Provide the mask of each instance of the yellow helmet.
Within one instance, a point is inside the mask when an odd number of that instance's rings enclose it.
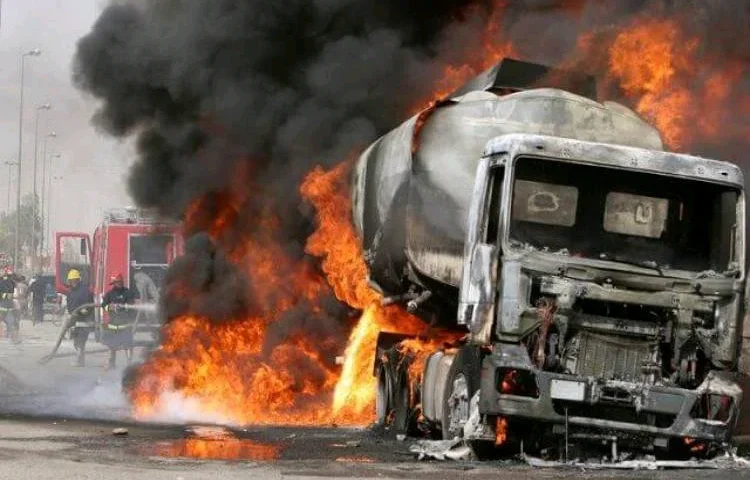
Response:
[[[68,272],[67,277],[67,281],[77,280],[81,280],[81,275],[79,271],[75,269],[72,269]]]

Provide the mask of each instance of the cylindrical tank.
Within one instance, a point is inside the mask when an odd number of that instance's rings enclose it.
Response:
[[[360,157],[353,175],[352,195],[354,224],[361,239],[371,271],[371,280],[387,293],[397,293],[407,285],[402,281],[407,265],[418,275],[442,284],[458,286],[462,269],[462,256],[467,217],[476,169],[486,143],[493,138],[508,133],[530,133],[661,150],[663,146],[658,132],[632,111],[621,105],[610,102],[601,103],[557,89],[541,88],[500,96],[484,91],[469,92],[413,117],[372,144]]]

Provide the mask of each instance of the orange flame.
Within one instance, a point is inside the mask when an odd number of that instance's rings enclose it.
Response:
[[[302,335],[293,336],[264,353],[266,335],[269,327],[287,312],[301,302],[318,303],[327,290],[324,281],[308,263],[292,261],[277,242],[278,221],[266,211],[258,220],[258,234],[233,245],[229,238],[247,194],[240,180],[234,191],[211,199],[203,198],[189,211],[186,227],[207,230],[216,244],[227,245],[228,255],[236,265],[246,268],[250,278],[262,278],[263,282],[254,282],[251,294],[261,310],[258,315],[219,323],[192,314],[172,319],[163,330],[163,344],[139,369],[135,383],[128,391],[136,418],[185,421],[195,419],[234,424],[318,424],[330,422],[329,396],[338,378],[338,371],[333,358],[323,357],[323,352],[335,347],[333,339],[314,344]],[[299,373],[302,368],[306,374],[302,379]],[[190,295],[188,288],[182,295]],[[205,214],[215,210],[216,214]]]
[[[736,98],[735,89],[747,70],[746,65],[731,61],[721,65],[713,65],[711,57],[701,56],[701,40],[688,34],[681,26],[679,19],[673,18],[639,19],[618,32],[609,49],[609,74],[635,104],[635,109],[654,125],[661,133],[668,147],[678,150],[685,150],[702,142],[715,142],[720,139],[741,139],[750,140],[750,133],[747,129],[747,112],[743,113],[734,103],[750,102],[748,98]],[[745,120],[733,116],[732,111],[740,114]],[[583,36],[580,43],[586,44],[589,39]]]
[[[350,423],[366,423],[374,420],[375,379],[372,373],[378,335],[382,331],[396,332],[415,335],[424,331],[425,325],[421,320],[396,306],[382,307],[381,296],[367,285],[367,269],[358,239],[351,223],[351,204],[348,197],[348,183],[349,163],[345,163],[327,172],[318,166],[309,173],[301,187],[302,196],[316,206],[319,229],[308,239],[306,252],[322,258],[322,267],[338,298],[354,307],[365,311],[349,337],[343,368],[333,393],[332,414],[339,421]]]
[[[499,415],[496,419],[496,432],[495,445],[498,446],[503,445],[507,440],[507,433],[508,423],[506,418]]]
[[[619,80],[622,88],[628,95],[639,97],[636,107],[637,111],[653,122],[662,134],[667,144],[675,148],[684,147],[686,120],[684,114],[691,105],[691,95],[685,88],[677,87],[674,82],[675,76],[691,67],[691,56],[698,44],[698,39],[683,38],[677,23],[671,20],[651,20],[637,23],[632,27],[619,32],[610,49],[610,74]]]
[[[169,417],[211,419],[220,423],[245,424],[366,424],[374,419],[374,379],[372,372],[377,337],[381,330],[417,334],[424,332],[425,323],[397,307],[380,307],[380,295],[367,286],[367,268],[351,221],[351,208],[348,199],[348,163],[327,171],[316,167],[301,185],[301,194],[316,207],[319,228],[308,240],[306,252],[321,258],[321,265],[335,294],[339,299],[365,312],[349,337],[344,365],[340,371],[321,355],[321,349],[300,337],[277,346],[268,357],[262,353],[267,327],[301,299],[317,303],[326,291],[323,281],[305,264],[293,265],[273,240],[277,222],[271,216],[260,219],[264,227],[259,235],[234,248],[230,257],[240,265],[244,265],[252,276],[265,280],[255,289],[256,301],[266,299],[266,316],[240,319],[225,325],[215,325],[208,319],[191,316],[178,317],[165,326],[163,344],[140,369],[136,383],[129,393],[137,418],[149,419]],[[208,229],[214,239],[220,243],[238,210],[240,201],[226,201]],[[301,366],[318,374],[302,381],[296,380],[295,370]],[[278,270],[290,273],[289,277],[279,278]]]

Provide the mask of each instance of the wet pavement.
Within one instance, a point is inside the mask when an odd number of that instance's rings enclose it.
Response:
[[[0,480],[22,472],[29,478],[85,478],[132,478],[133,474],[148,473],[144,478],[206,478],[219,473],[222,478],[337,478],[452,479],[522,479],[571,478],[698,479],[721,479],[750,478],[748,470],[586,471],[582,469],[532,468],[516,460],[484,462],[417,462],[408,450],[411,442],[385,438],[369,430],[310,428],[257,428],[224,431],[220,434],[198,434],[182,427],[127,424],[122,422],[89,421],[46,418],[27,418],[7,415],[0,418]],[[115,428],[127,428],[127,435],[113,435]]]
[[[400,440],[369,429],[264,427],[237,429],[209,426],[144,425],[129,420],[129,409],[120,387],[124,364],[116,371],[105,372],[106,353],[95,343],[91,342],[87,368],[75,368],[70,365],[73,351],[70,341],[65,341],[60,351],[63,356],[42,367],[37,361],[51,350],[58,328],[50,324],[34,327],[24,321],[22,345],[14,345],[0,338],[0,480],[21,477],[38,479],[103,478],[110,480],[140,478],[158,479],[229,478],[385,478],[438,480],[508,478],[518,479],[577,478],[711,479],[750,478],[750,470],[695,470],[627,471],[544,468],[532,468],[516,458],[488,462],[418,461],[410,450],[413,439]]]

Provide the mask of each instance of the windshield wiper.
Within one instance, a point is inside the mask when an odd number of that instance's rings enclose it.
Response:
[[[648,260],[644,261],[639,261],[631,260],[618,256],[605,253],[601,253],[598,257],[602,260],[610,261],[649,269],[656,271],[661,277],[665,276],[662,269],[657,262]]]

